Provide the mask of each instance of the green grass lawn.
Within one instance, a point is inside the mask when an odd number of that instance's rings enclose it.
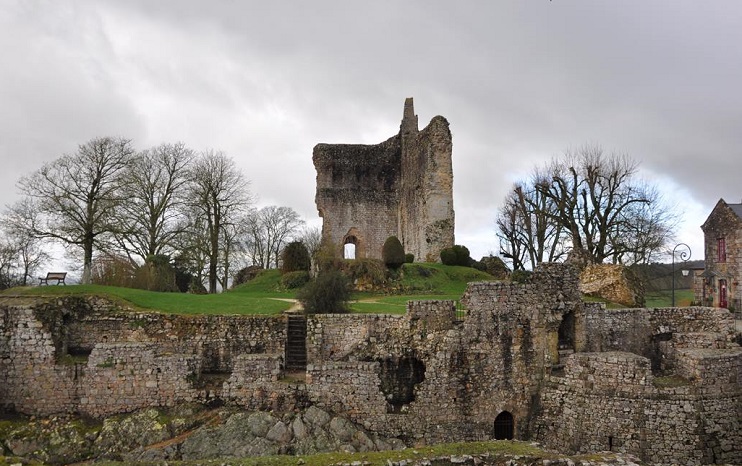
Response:
[[[153,292],[135,289],[95,285],[41,286],[12,288],[1,293],[7,295],[50,296],[76,294],[88,294],[109,297],[140,309],[179,314],[226,314],[271,315],[278,314],[290,308],[297,290],[285,290],[280,287],[281,273],[277,270],[266,270],[249,282],[220,294],[204,295]],[[355,292],[350,303],[351,312],[363,313],[405,314],[408,300],[460,300],[469,282],[492,280],[488,274],[471,268],[438,264],[415,263],[404,265],[397,274],[393,283],[396,294],[376,292]],[[646,294],[646,307],[669,307],[671,303],[671,292],[667,290]],[[692,289],[676,290],[676,305],[689,306],[693,298]],[[605,303],[609,308],[622,307],[611,303]],[[596,301],[586,296],[585,301]]]
[[[73,295],[86,294],[107,297],[120,302],[122,301],[137,308],[175,314],[250,314],[265,315],[278,314],[290,308],[292,303],[280,299],[293,298],[293,293],[268,292],[259,287],[255,290],[239,288],[218,294],[206,295],[199,295],[180,293],[168,293],[118,287],[95,285],[70,285],[66,286],[21,287],[7,290],[0,294],[11,295],[46,296]]]
[[[672,290],[662,290],[660,291],[645,293],[646,307],[650,308],[659,307],[672,307]],[[689,289],[675,289],[675,302],[677,307],[685,307],[690,306],[694,298],[693,290]]]
[[[282,289],[280,285],[280,272],[276,270],[266,270],[249,282],[222,293],[211,295],[154,292],[136,289],[96,285],[40,286],[15,288],[4,291],[1,295],[53,296],[79,294],[98,295],[121,301],[140,309],[181,314],[278,314],[290,308],[293,304],[287,300],[295,299],[296,291]],[[489,275],[471,268],[422,263],[418,264],[405,264],[399,273],[397,285],[400,294],[392,295],[381,293],[356,293],[351,304],[351,312],[405,314],[407,301],[423,299],[445,299],[458,300],[465,290],[468,282],[492,279]]]
[[[355,293],[350,304],[352,312],[363,313],[405,314],[407,302],[411,300],[459,300],[466,289],[468,282],[493,280],[490,275],[472,268],[429,263],[415,263],[413,264],[404,264],[399,273],[398,285],[401,293],[394,295],[367,292]]]

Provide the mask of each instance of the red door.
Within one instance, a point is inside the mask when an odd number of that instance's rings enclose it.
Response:
[[[719,307],[726,308],[728,307],[727,288],[727,282],[724,278],[719,281]]]

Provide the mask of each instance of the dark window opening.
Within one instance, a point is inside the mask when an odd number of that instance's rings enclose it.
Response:
[[[575,338],[575,317],[573,312],[569,312],[564,315],[558,330],[558,341],[559,349],[570,349],[574,350],[575,344],[574,342]]]
[[[666,363],[663,358],[662,347],[662,343],[670,341],[673,335],[670,331],[665,333],[661,333],[651,336],[650,341],[648,358],[650,359],[651,369],[654,375],[659,375],[669,368],[665,367]]]
[[[425,380],[425,366],[423,362],[416,358],[412,357],[404,357],[398,358],[394,357],[378,361],[380,364],[380,388],[386,399],[388,404],[387,408],[389,413],[404,413],[408,404],[415,400],[415,387],[420,383]]]
[[[514,437],[514,417],[509,411],[502,411],[496,418],[494,422],[494,436],[495,440],[512,440]]]
[[[613,438],[614,437],[610,436],[608,438],[608,451],[613,451]]]

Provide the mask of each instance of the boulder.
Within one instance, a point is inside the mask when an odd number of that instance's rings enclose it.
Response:
[[[597,297],[629,307],[641,307],[645,306],[644,291],[644,286],[635,273],[623,265],[611,264],[589,264],[581,271],[579,289],[585,295]]]

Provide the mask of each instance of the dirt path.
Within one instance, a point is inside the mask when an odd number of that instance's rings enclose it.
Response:
[[[268,298],[274,300],[292,303],[292,306],[288,309],[283,312],[291,312],[289,313],[299,312],[303,310],[303,306],[302,305],[298,300],[289,298]]]

